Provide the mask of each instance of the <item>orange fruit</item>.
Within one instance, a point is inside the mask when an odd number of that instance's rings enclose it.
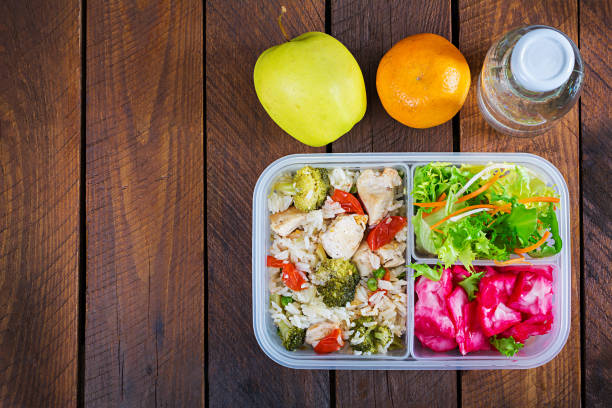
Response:
[[[398,42],[383,56],[378,67],[376,79],[377,91],[383,106],[390,116],[402,123],[413,128],[426,128],[436,126],[450,120],[461,108],[466,98],[470,85],[470,70],[465,58],[455,46],[445,38],[435,34],[425,33],[410,36]]]

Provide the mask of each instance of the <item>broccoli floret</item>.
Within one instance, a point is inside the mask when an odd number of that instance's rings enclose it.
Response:
[[[404,349],[405,346],[402,338],[394,335],[393,338],[393,340],[388,349],[388,351],[396,350],[400,350]]]
[[[320,208],[324,202],[330,187],[329,177],[326,169],[318,168],[314,168],[306,166],[297,171],[294,177],[293,182],[296,191],[293,198],[295,207],[300,210],[306,212]]]
[[[354,322],[353,333],[350,338],[351,346],[354,350],[374,354],[378,352],[379,347],[383,347],[392,341],[394,337],[390,330],[387,326],[376,324],[372,325],[374,318],[369,316],[357,318]],[[354,337],[363,338],[363,341],[358,344],[353,344]]]
[[[283,346],[289,351],[292,351],[304,344],[306,329],[302,329],[288,324],[281,320],[277,325],[277,332],[282,341]],[[284,308],[283,301],[284,296],[277,294],[272,294],[270,297],[270,303],[275,303],[283,308]]]
[[[281,306],[281,295],[279,294],[271,294],[270,297],[270,304],[272,307],[272,303],[276,303],[277,305]]]
[[[377,325],[373,325],[369,327],[364,326],[364,323],[370,323],[374,322],[374,318],[369,316],[364,317],[360,317],[354,321],[355,325],[353,328],[353,333],[350,337],[351,347],[354,350],[362,352],[376,353],[377,349],[374,337],[372,334]],[[354,337],[362,338],[363,336],[363,341],[358,344],[352,344]]]
[[[305,337],[306,333],[306,329],[301,329],[297,327],[289,325],[283,321],[278,322],[278,328],[277,332],[282,341],[283,346],[289,351],[293,351],[304,344]]]
[[[296,192],[293,176],[286,174],[278,178],[273,186],[272,190],[282,194],[289,195],[294,195]]]
[[[315,273],[315,281],[322,282],[317,288],[318,293],[322,296],[324,303],[329,307],[342,307],[354,299],[356,287],[360,280],[360,275],[355,265],[350,261],[342,259],[324,259],[320,264]]]
[[[377,345],[384,346],[391,342],[393,338],[393,335],[390,329],[386,326],[382,325],[378,325],[373,332],[373,336]]]

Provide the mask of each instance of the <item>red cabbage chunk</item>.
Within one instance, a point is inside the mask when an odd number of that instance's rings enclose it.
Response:
[[[447,302],[451,317],[456,328],[456,341],[462,356],[472,351],[489,350],[490,346],[488,341],[480,326],[477,316],[477,302],[468,302],[468,298],[463,288],[457,287],[448,298]]]
[[[522,271],[519,274],[513,291],[507,305],[514,309],[530,315],[548,315],[552,309],[552,296],[553,294],[552,281],[542,275],[538,275],[534,273]]]
[[[415,332],[416,335],[423,345],[434,351],[439,352],[443,352],[452,350],[456,348],[457,344],[453,338],[450,338],[438,336],[428,336],[421,333]]]
[[[446,305],[446,298],[450,293],[452,289],[452,282],[450,269],[444,269],[440,281],[432,281],[423,276],[418,279],[415,289],[417,293],[418,299],[415,305],[415,334],[421,341],[426,346],[436,351],[444,351],[452,349],[456,347],[455,339],[455,327],[450,318]]]
[[[486,276],[481,279],[477,298],[479,319],[484,332],[488,336],[493,336],[504,331],[522,320],[522,316],[520,312],[510,309],[505,303],[512,293],[516,275],[509,273],[498,273],[491,276]]]
[[[540,335],[548,333],[551,329],[554,320],[552,313],[548,315],[537,315],[529,318],[505,331],[502,335],[504,337],[508,337],[512,336],[517,342],[524,342],[529,337],[533,335]]]
[[[423,276],[417,282],[415,288],[418,299],[415,304],[415,334],[424,346],[439,352],[452,350],[457,347],[462,355],[475,351],[496,349],[508,356],[512,356],[522,348],[524,343],[530,336],[546,334],[551,331],[554,320],[552,307],[553,295],[553,268],[549,266],[515,266],[499,268],[477,266],[471,271],[460,265],[455,265],[448,269],[444,269],[440,281],[432,281]],[[499,345],[509,341],[518,346],[509,351]]]

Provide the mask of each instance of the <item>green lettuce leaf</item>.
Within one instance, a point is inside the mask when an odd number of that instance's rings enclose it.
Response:
[[[554,243],[552,246],[545,242],[541,247],[528,253],[532,258],[540,258],[554,255],[560,252],[562,248],[562,240],[559,234],[559,231],[557,218],[551,204],[548,211],[540,215],[539,219],[542,223],[542,230],[549,230]]]
[[[495,229],[502,242],[505,238],[505,244],[511,248],[519,248],[527,246],[530,242],[530,238],[536,231],[537,227],[538,211],[535,209],[527,209],[524,205],[520,204],[514,203],[510,214],[503,217],[502,221],[497,221]]]
[[[516,342],[512,336],[507,338],[497,338],[497,336],[494,336],[489,339],[491,344],[501,353],[509,357],[514,356],[520,349],[524,347],[523,343]]]
[[[458,260],[465,265],[468,270],[473,271],[472,265],[472,261],[477,258],[481,258],[497,260],[504,260],[509,258],[509,254],[505,248],[496,246],[487,235],[487,223],[491,220],[491,216],[484,211],[475,215],[463,218],[458,221],[445,223],[443,228],[446,238],[442,244],[438,249],[438,255],[445,267],[449,267]]]
[[[434,281],[440,281],[443,271],[442,265],[438,264],[433,268],[425,264],[419,264],[413,263],[406,266],[415,270],[414,279],[418,278],[420,276],[424,276],[428,279]]]
[[[475,294],[478,290],[478,285],[482,277],[485,273],[485,270],[477,273],[473,273],[468,277],[457,284],[462,287],[466,292],[468,296],[469,301],[475,300]]]
[[[431,231],[430,226],[422,217],[422,211],[420,208],[417,213],[412,219],[416,241],[416,246],[418,250],[431,254],[436,254],[439,243],[440,239],[435,237],[435,233]],[[434,217],[435,214],[431,216]]]
[[[545,182],[528,169],[522,166],[515,166],[515,168],[507,171],[507,174],[498,181],[492,189],[488,192],[490,201],[494,201],[490,195],[494,193],[507,197],[511,197],[517,200],[532,197],[546,196],[551,197],[559,197],[553,187],[547,186]],[[548,203],[530,203],[528,208],[545,209],[548,205]]]
[[[431,202],[436,201],[442,193],[456,192],[468,181],[471,176],[469,172],[461,170],[454,166],[447,163],[430,163],[426,165],[418,167],[415,171],[414,175],[412,195],[416,203]],[[425,212],[431,212],[433,208],[427,208]]]

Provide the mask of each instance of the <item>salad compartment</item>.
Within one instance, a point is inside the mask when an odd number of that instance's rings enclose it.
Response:
[[[452,158],[445,160],[417,161],[411,164],[411,174],[410,181],[414,180],[416,170],[432,162],[440,162],[456,166],[467,165],[485,165],[489,163],[504,163],[508,162],[520,165],[532,172],[548,185],[555,186],[558,194],[563,198],[562,194],[567,188],[562,176],[559,174],[551,174],[549,170],[530,160],[521,161],[519,160],[505,160],[491,159],[496,156],[492,154],[485,154],[479,157],[472,157],[464,159]],[[433,254],[424,252],[417,247],[417,241],[415,235],[415,228],[413,222],[409,222],[409,234],[412,238],[410,242],[412,245],[411,250],[412,257],[418,263],[434,264],[440,260]],[[568,229],[569,216],[563,218],[561,208],[566,209],[562,201],[555,211],[559,226],[561,232],[563,222]],[[540,258],[534,258],[526,257],[529,262],[544,260],[548,263],[555,262],[561,254],[558,253],[551,256]],[[492,265],[491,260],[477,258],[473,263],[475,265]],[[416,215],[418,207],[414,206],[412,196],[410,196],[410,207],[408,207],[413,209],[409,213],[411,217]],[[537,156],[515,153],[518,155],[530,157],[537,157],[546,164],[553,165]],[[556,175],[564,182],[559,185],[559,181]],[[516,155],[510,153],[503,155]],[[557,169],[553,167],[556,173],[558,173]],[[563,245],[565,248],[565,239]],[[468,154],[472,156],[475,154]]]
[[[270,164],[261,175],[254,189],[253,202],[252,271],[253,324],[256,339],[264,352],[277,363],[287,367],[299,369],[371,369],[375,370],[476,369],[522,369],[536,367],[548,362],[560,352],[567,340],[570,328],[570,276],[571,270],[569,224],[569,196],[567,186],[561,174],[552,164],[538,156],[520,153],[350,153],[346,154],[307,154],[286,156]],[[310,350],[287,351],[282,345],[269,312],[268,270],[266,266],[266,257],[270,241],[270,227],[268,217],[267,196],[275,180],[281,173],[297,170],[305,165],[327,168],[338,167],[356,169],[391,167],[403,172],[408,223],[408,235],[406,243],[406,261],[421,264],[437,264],[438,258],[416,251],[413,225],[411,220],[413,213],[412,182],[415,169],[431,162],[459,164],[513,163],[526,167],[555,189],[560,199],[556,212],[563,247],[560,252],[550,257],[527,260],[534,265],[549,265],[553,267],[553,304],[554,322],[549,333],[529,338],[522,349],[512,357],[506,357],[495,350],[472,352],[464,356],[456,349],[448,352],[435,352],[424,347],[414,335],[415,282],[412,269],[407,268],[407,317],[405,340],[405,349],[392,351],[385,355],[358,355],[339,353],[319,355]],[[494,265],[493,261],[482,259],[473,261],[474,265]]]

